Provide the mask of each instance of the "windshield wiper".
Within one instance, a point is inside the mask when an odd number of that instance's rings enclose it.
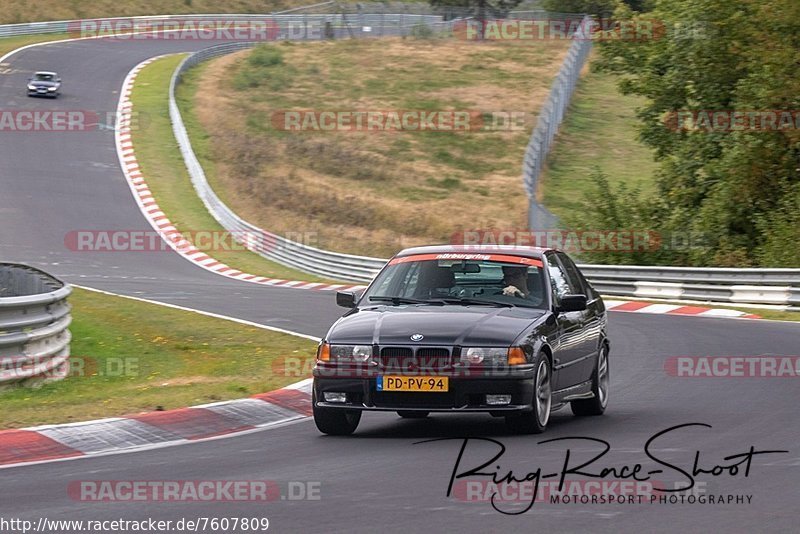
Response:
[[[394,305],[407,304],[434,304],[441,305],[444,303],[439,300],[426,300],[403,297],[395,296],[370,296],[368,300],[378,302],[390,302]]]
[[[444,298],[440,301],[450,304],[471,305],[487,305],[497,307],[516,307],[517,305],[512,303],[470,298]]]

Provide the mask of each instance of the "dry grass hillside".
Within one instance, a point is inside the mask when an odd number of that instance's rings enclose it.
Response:
[[[469,43],[445,39],[396,39],[277,44],[218,59],[188,78],[181,94],[190,103],[195,142],[218,192],[242,217],[279,233],[305,232],[316,236],[318,246],[346,252],[386,256],[405,246],[429,242],[448,242],[457,230],[491,227],[520,228],[526,224],[527,204],[520,171],[524,149],[539,110],[569,45],[564,42],[508,43]],[[458,132],[380,131],[283,131],[274,122],[283,110],[352,111],[423,110],[467,110],[481,113],[524,112],[522,126],[511,130]]]

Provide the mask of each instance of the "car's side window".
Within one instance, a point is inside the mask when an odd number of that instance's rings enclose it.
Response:
[[[403,277],[401,286],[396,294],[403,297],[413,297],[416,291],[418,283],[421,263],[416,262],[412,264]]]
[[[588,295],[581,276],[576,265],[574,263],[566,254],[559,252],[557,255],[566,273],[570,286],[574,289],[575,293],[580,294]]]
[[[568,278],[562,267],[554,254],[547,254],[546,257],[548,265],[549,276],[555,302],[558,304],[563,296],[569,295],[574,293],[573,289],[570,285]]]

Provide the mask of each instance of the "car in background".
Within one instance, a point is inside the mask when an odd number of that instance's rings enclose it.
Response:
[[[61,79],[57,73],[48,71],[40,71],[35,73],[32,77],[28,79],[27,86],[27,92],[28,96],[44,96],[56,98],[60,95],[61,85]]]
[[[504,419],[512,431],[523,433],[543,433],[553,411],[569,404],[575,415],[603,415],[609,399],[609,344],[605,306],[600,296],[565,252],[527,247],[436,246],[412,248],[398,253],[386,265],[363,293],[337,292],[337,304],[351,309],[330,328],[319,346],[313,374],[312,404],[315,423],[322,433],[347,436],[356,430],[363,411],[393,411],[403,418],[425,418],[432,412],[455,413],[487,413]]]

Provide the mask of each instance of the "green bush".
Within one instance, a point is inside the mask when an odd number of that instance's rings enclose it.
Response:
[[[780,206],[769,214],[758,219],[757,224],[760,233],[764,236],[764,240],[756,250],[756,255],[760,264],[775,267],[795,268],[800,267],[800,222],[800,185],[796,185],[793,191],[788,191]]]
[[[262,45],[254,49],[248,57],[247,62],[254,67],[270,67],[284,64],[283,63],[283,52],[277,47],[270,45]]]
[[[242,68],[238,68],[232,80],[232,84],[235,90],[240,91],[248,90],[260,87],[265,87],[272,91],[277,91],[288,87],[291,83],[291,68],[284,63],[283,51],[275,46],[271,45],[262,45],[253,49]]]
[[[434,37],[434,31],[431,27],[426,24],[422,23],[418,23],[411,27],[409,32],[409,36],[418,39],[430,39]]]

